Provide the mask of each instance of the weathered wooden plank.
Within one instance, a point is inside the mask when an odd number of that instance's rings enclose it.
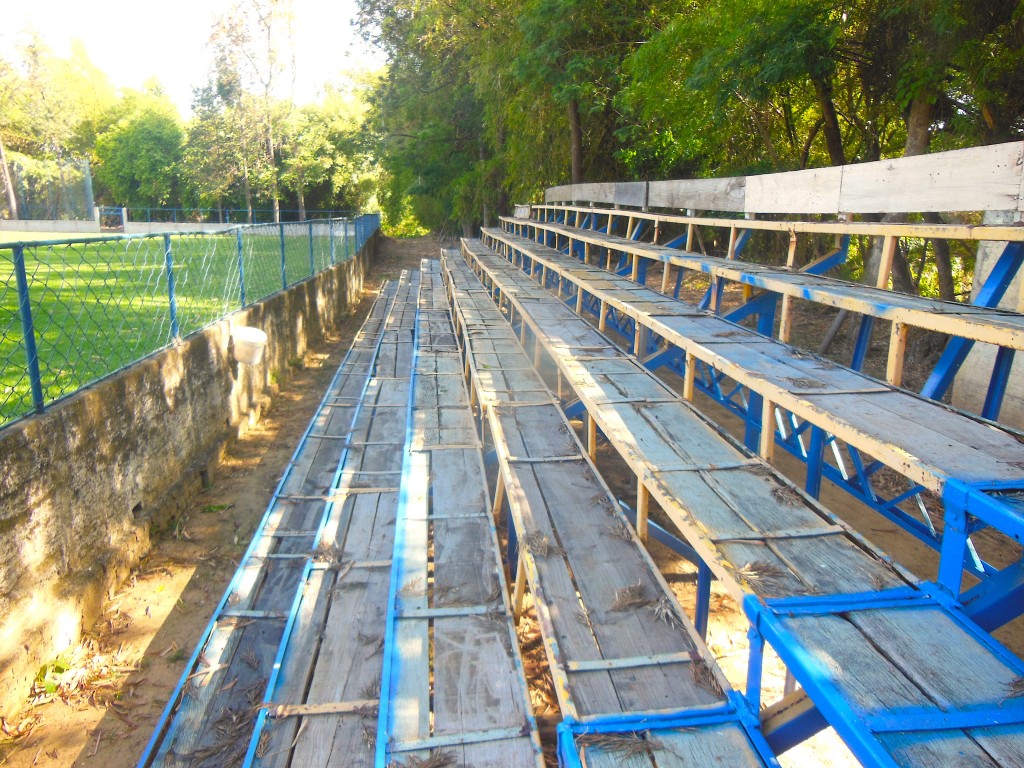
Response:
[[[844,166],[839,210],[854,213],[874,213],[940,211],[1014,210],[1018,208],[1024,157],[1024,143],[1019,141],[1002,144]]]
[[[384,650],[390,657],[393,676],[383,704],[391,755],[407,754],[403,744],[445,743],[448,754],[470,756],[481,764],[540,764],[539,740],[528,712],[526,687],[517,653],[485,484],[482,458],[462,374],[463,364],[454,351],[455,341],[447,311],[426,310],[443,297],[435,265],[424,263],[419,319],[417,368],[412,400],[412,431],[403,475],[407,488],[397,524],[402,532],[401,546],[395,550],[403,583],[396,596],[395,616],[409,617],[395,623],[394,642]],[[479,734],[493,733],[497,729],[510,730],[521,737],[477,740]],[[445,614],[446,608],[458,613],[465,605],[472,615]]]
[[[747,181],[746,176],[717,179],[696,179],[650,182],[648,193],[648,206],[658,208],[689,209],[717,211],[740,212],[745,210],[745,188]]]
[[[206,643],[201,659],[200,674],[193,679],[156,760],[192,754],[198,749],[217,750],[212,759],[226,759],[227,751],[240,749],[249,732],[236,734],[237,744],[225,744],[215,722],[231,707],[248,706],[262,699],[268,676],[282,638],[284,622],[224,618]],[[315,533],[322,519],[326,502],[312,498],[332,484],[333,471],[344,448],[343,442],[322,440],[304,443],[287,472],[282,492],[310,496],[310,501],[272,505],[258,534],[257,545],[251,551],[252,559],[243,565],[234,593],[229,598],[224,616],[287,615],[293,603],[306,559],[312,555],[313,537],[276,537],[277,530]],[[324,403],[360,391],[371,369],[373,356],[347,356],[329,387]],[[351,410],[320,408],[311,426],[325,434],[344,436],[351,420]],[[376,330],[378,339],[382,333],[381,318],[393,311],[399,289],[390,287],[383,291],[360,335],[376,349],[376,341],[365,335],[370,327]],[[289,555],[293,557],[275,558],[271,555]]]
[[[1022,142],[1011,143],[822,169],[744,177],[650,182],[645,202],[638,202],[635,192],[616,184],[568,185],[546,189],[545,202],[587,201],[662,208],[732,211],[756,213],[868,213],[983,210],[1020,210]]]
[[[589,768],[615,768],[619,766],[634,766],[641,768],[703,768],[709,766],[728,766],[732,768],[753,768],[762,764],[750,748],[748,739],[742,728],[735,724],[723,724],[686,730],[651,730],[648,735],[652,748],[647,756],[638,755],[628,758],[621,752],[589,746],[581,750]]]
[[[746,192],[744,210],[749,213],[826,214],[837,214],[841,211],[840,198],[844,169],[840,166],[779,173],[748,176],[746,180]]]

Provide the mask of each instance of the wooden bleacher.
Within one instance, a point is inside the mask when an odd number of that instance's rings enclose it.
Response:
[[[869,765],[998,765],[1024,761],[1024,709],[1008,702],[1007,694],[1024,667],[939,593],[892,566],[887,557],[856,536],[812,500],[796,492],[768,466],[722,437],[686,404],[516,266],[479,245],[464,240],[464,252],[499,298],[510,304],[586,406],[587,411],[669,517],[746,610],[755,636],[747,696],[759,703],[760,658],[758,642],[767,638],[804,689],[769,712],[767,738],[781,747],[790,745],[788,716],[809,696],[821,718],[836,729],[857,757]],[[1008,718],[1006,729],[982,729],[981,724],[998,722],[1001,714]]]
[[[586,263],[528,239],[497,230],[484,230],[484,240],[505,250],[522,265],[527,260],[543,284],[553,281],[560,291],[567,285],[576,293],[566,298],[581,312],[587,299],[593,302],[602,327],[611,308],[633,321],[633,351],[646,361],[650,360],[648,333],[685,353],[690,360],[700,361],[763,398],[757,418],[774,425],[776,407],[871,456],[921,486],[941,495],[950,479],[969,488],[1024,486],[1021,445],[1017,434],[819,358],[668,297],[629,278]],[[942,583],[958,594],[966,542],[947,541]],[[1024,534],[1024,518],[1011,506],[1001,516],[985,520],[1012,537]],[[1015,615],[1016,593],[1008,593],[996,612],[1004,622]],[[937,549],[943,549],[943,537],[918,525],[912,529]],[[759,443],[762,455],[769,456],[774,443],[761,434]],[[687,391],[692,387],[695,365],[686,368]],[[900,419],[901,429],[893,430],[894,419]],[[982,497],[984,491],[967,491]],[[996,601],[988,600],[986,610]]]
[[[908,325],[957,334],[943,378],[970,342],[996,343],[1003,349],[992,386],[1004,389],[1014,350],[1024,348],[1024,322],[1017,313],[927,301],[813,275],[738,261],[743,231],[762,230],[805,236],[866,234],[885,238],[883,276],[897,239],[904,236],[1011,240],[986,301],[993,302],[1021,260],[1021,228],[755,220],[651,212],[648,208],[696,208],[740,215],[901,211],[900,194],[925,210],[1022,210],[1024,142],[959,154],[745,179],[573,186],[551,189],[531,220],[520,214],[473,240],[385,286],[312,421],[231,584],[174,692],[139,766],[534,766],[551,765],[532,709],[515,626],[530,592],[559,709],[557,761],[563,767],[778,766],[777,755],[829,725],[868,766],[1024,766],[1024,663],[991,637],[989,629],[1024,610],[1024,560],[1000,571],[972,561],[969,539],[983,524],[1024,541],[1024,460],[1018,434],[899,389]],[[943,536],[915,529],[941,550],[939,580],[924,583],[816,501],[830,440],[898,471],[912,487],[941,494],[947,506]],[[785,317],[798,297],[893,322],[888,383],[790,348]],[[703,641],[711,572],[750,619],[747,690],[733,691]],[[732,280],[760,290],[732,317],[758,315],[758,330],[770,332],[777,297],[784,307],[779,340],[682,303],[669,288],[672,268],[702,271],[713,279],[707,303],[719,310],[717,286]],[[657,533],[686,550],[699,566],[697,618],[686,616],[643,545]],[[615,497],[593,463],[601,433],[637,478],[635,512]],[[761,675],[766,644],[778,654],[801,688],[762,708]],[[809,435],[807,493],[783,477],[769,464],[775,444],[791,449]],[[698,387],[747,421],[743,445],[690,403]],[[730,235],[725,259],[676,248],[700,226],[725,227]],[[682,397],[651,370],[681,356]],[[992,178],[967,186],[957,168],[992,161]],[[646,286],[647,264],[663,265],[661,292]],[[870,473],[859,470],[848,485],[871,497]],[[649,519],[652,499],[666,515],[668,532]],[[961,594],[963,569],[987,580]],[[897,195],[871,195],[878,184],[908,190]],[[567,412],[584,418],[581,440]],[[506,546],[496,525],[509,522]]]

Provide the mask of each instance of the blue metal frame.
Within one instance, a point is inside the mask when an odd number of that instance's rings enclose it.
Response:
[[[27,365],[34,408],[36,413],[43,413],[45,401],[41,380],[41,375],[37,345],[24,255],[24,245],[19,244],[14,246],[13,253],[24,347],[27,359]]]
[[[907,707],[875,713],[858,712],[844,694],[827,665],[806,651],[787,625],[802,616],[838,615],[863,610],[933,608],[940,610],[970,636],[1012,669],[1024,672],[1024,664],[977,625],[969,621],[949,596],[933,586],[925,584],[919,589],[907,586],[872,592],[838,595],[795,597],[764,601],[751,594],[743,600],[743,609],[751,623],[747,698],[752,708],[760,708],[760,672],[765,641],[769,643],[820,711],[811,711],[787,725],[777,742],[770,733],[767,740],[776,746],[792,746],[820,730],[824,720],[835,729],[857,758],[866,765],[894,768],[898,765],[877,738],[877,734],[900,731],[944,730],[1008,724],[1024,724],[1024,703],[1006,698],[980,706],[944,712],[937,707]]]
[[[245,275],[244,264],[244,250],[242,233],[241,229],[236,229],[236,249],[237,263],[239,275],[240,297],[240,306],[245,307],[246,303]]]
[[[286,268],[285,232],[283,223],[278,224],[281,264],[280,265],[281,269],[282,289],[286,289],[288,285],[287,279]]]
[[[408,389],[406,417],[405,444],[399,490],[398,507],[394,524],[394,538],[383,652],[383,661],[375,752],[375,765],[380,766],[389,765],[388,755],[390,744],[389,734],[394,726],[393,695],[393,680],[397,678],[400,661],[398,652],[395,646],[395,635],[401,609],[400,585],[403,581],[403,571],[406,527],[405,522],[412,486],[412,451],[408,448],[414,444],[415,430],[414,422],[415,390],[420,349],[420,308],[417,300],[413,324],[412,359]]]
[[[768,768],[777,768],[779,764],[775,755],[760,731],[760,725],[756,712],[752,710],[742,696],[734,691],[728,691],[726,702],[720,705],[703,708],[682,709],[675,713],[665,714],[651,714],[637,713],[581,719],[566,718],[557,726],[557,751],[560,767],[565,768],[585,768],[575,740],[577,736],[593,733],[605,734],[640,733],[651,731],[655,736],[659,730],[686,730],[730,724],[734,724],[742,728],[751,746]]]
[[[165,264],[169,302],[169,313],[172,338],[176,339],[180,338],[180,331],[178,317],[176,291],[176,284],[173,263],[172,247],[170,234],[164,234],[163,239],[165,255]]]
[[[971,305],[990,308],[996,307],[1024,262],[1024,242],[1010,242],[1006,246]],[[966,359],[974,344],[973,340],[954,337],[949,342],[930,376],[921,391],[921,395],[934,399],[941,399],[951,385],[956,374]]]

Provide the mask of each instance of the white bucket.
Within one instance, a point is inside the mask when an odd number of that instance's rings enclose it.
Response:
[[[233,354],[236,361],[248,365],[256,365],[261,361],[267,341],[267,334],[258,328],[240,326],[233,329],[234,350]]]

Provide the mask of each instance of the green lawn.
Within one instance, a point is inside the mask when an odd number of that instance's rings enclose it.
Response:
[[[25,246],[24,255],[44,399],[48,403],[113,372],[172,342],[169,294],[163,236],[120,238],[60,245]],[[225,234],[171,236],[171,247],[180,336],[186,336],[242,306],[237,237],[234,231]],[[0,425],[32,411],[32,401],[13,261],[13,249],[0,244]],[[246,229],[241,243],[246,305],[282,289],[281,241],[277,227]],[[304,226],[285,229],[285,275],[289,285],[311,276],[310,239]],[[325,231],[312,237],[313,270],[319,271],[330,265],[330,240]],[[335,231],[335,261],[346,259],[342,235]],[[57,239],[48,232],[45,240]]]

